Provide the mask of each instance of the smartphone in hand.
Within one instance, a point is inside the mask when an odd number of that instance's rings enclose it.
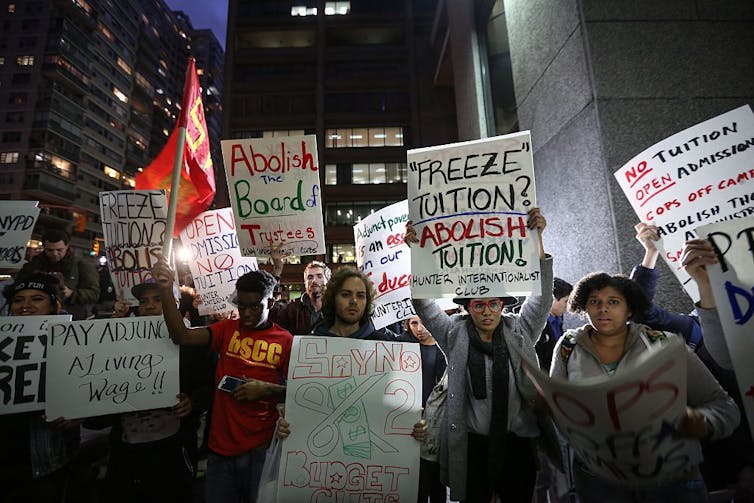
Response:
[[[232,392],[240,385],[245,383],[246,381],[242,379],[227,375],[222,377],[222,378],[218,386],[218,389],[228,392]]]

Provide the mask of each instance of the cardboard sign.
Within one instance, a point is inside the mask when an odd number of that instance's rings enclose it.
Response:
[[[699,300],[698,288],[681,267],[680,259],[684,242],[697,236],[694,230],[699,225],[754,215],[754,112],[746,105],[686,129],[650,147],[632,159],[617,171],[614,175],[640,220],[657,225],[661,239],[658,244],[661,254],[695,303]]]
[[[138,301],[131,293],[132,287],[152,279],[151,268],[161,256],[167,217],[167,202],[164,192],[159,190],[125,190],[123,191],[100,192],[100,211],[105,243],[105,252],[107,263],[116,292],[117,298],[125,300],[129,305],[138,305]]]
[[[372,320],[376,328],[381,328],[415,315],[411,300],[410,282],[411,274],[410,248],[404,243],[405,229],[408,218],[408,204],[405,200],[384,208],[368,216],[354,226],[354,232],[357,267],[371,278],[376,292]]]
[[[151,316],[52,323],[48,324],[47,394],[46,415],[51,418],[62,417],[70,419],[175,406],[179,385],[179,347],[170,340],[163,316]]]
[[[685,440],[673,438],[675,424],[684,415],[686,406],[686,359],[684,343],[680,337],[673,337],[655,350],[648,352],[645,359],[629,371],[623,371],[611,377],[597,377],[575,382],[550,377],[540,370],[536,362],[527,359],[512,343],[507,345],[521,356],[526,372],[547,402],[560,431],[564,436],[580,461],[593,473],[601,478],[619,483],[649,483],[668,480],[689,468],[687,456],[675,453]]]
[[[27,244],[30,238],[39,214],[38,201],[0,201],[0,269],[20,269],[25,262]]]
[[[272,248],[277,248],[285,255],[309,255],[326,253],[323,228],[321,192],[315,135],[232,140],[225,140],[221,142],[231,204],[235,218],[242,256],[270,256]]]
[[[699,234],[708,238],[716,248],[719,264],[707,268],[713,288],[715,300],[722,325],[725,339],[730,355],[752,436],[754,438],[754,367],[751,360],[754,355],[754,245],[754,217],[746,218],[702,226],[696,229]]]
[[[46,396],[45,380],[47,351],[47,325],[51,323],[59,323],[71,320],[72,315],[48,315],[46,316],[20,316],[0,317],[0,415],[43,410]]]
[[[190,250],[189,268],[201,301],[198,307],[199,314],[206,315],[233,311],[235,306],[229,302],[235,291],[235,283],[238,278],[248,272],[258,270],[257,258],[242,256],[239,249],[239,243],[232,211],[229,207],[221,209],[205,211],[193,219],[180,235],[183,245]]]
[[[540,276],[537,234],[527,228],[527,211],[536,205],[533,164],[529,131],[480,140],[412,150],[408,151],[409,174],[408,181],[409,214],[420,242],[412,246],[411,291],[415,298],[456,297],[523,296],[540,293]]]
[[[420,419],[422,390],[420,352],[417,344],[354,340],[344,338],[296,336],[293,343],[286,393],[286,418],[291,426],[291,435],[283,441],[278,486],[278,502],[315,501],[325,496],[328,501],[415,501],[418,489],[419,465],[419,444],[411,435],[415,423]]]

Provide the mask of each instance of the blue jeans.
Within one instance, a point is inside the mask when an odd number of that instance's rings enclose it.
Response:
[[[633,487],[620,485],[603,480],[586,471],[579,463],[574,463],[574,480],[576,491],[582,503],[666,503],[670,502],[701,503],[709,501],[708,492],[704,481],[697,468],[689,476],[680,480],[647,487]]]
[[[262,446],[237,456],[224,456],[209,452],[206,476],[207,503],[255,503],[260,479],[264,463],[267,446]]]

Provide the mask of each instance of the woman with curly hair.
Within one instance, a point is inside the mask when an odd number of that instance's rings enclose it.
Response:
[[[651,305],[642,288],[624,275],[611,275],[602,272],[590,274],[581,279],[575,287],[569,305],[570,311],[586,316],[589,323],[575,330],[568,331],[556,344],[551,365],[551,375],[576,381],[595,376],[612,376],[632,367],[642,355],[652,350],[653,341],[677,335],[653,330],[630,320],[639,317]],[[693,352],[686,350],[687,370],[687,383],[686,412],[676,425],[676,434],[684,439],[682,452],[676,454],[685,456],[688,461],[683,469],[677,471],[673,478],[648,485],[631,485],[602,478],[590,472],[586,466],[576,458],[574,469],[575,486],[582,502],[627,501],[708,501],[707,489],[698,469],[702,459],[700,440],[721,438],[730,434],[738,423],[740,416],[737,406]],[[655,467],[647,467],[648,473]]]

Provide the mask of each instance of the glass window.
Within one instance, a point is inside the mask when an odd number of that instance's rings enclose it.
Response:
[[[333,164],[327,164],[325,167],[325,185],[333,185],[337,184],[337,165]]]
[[[397,127],[389,127],[385,128],[385,132],[386,136],[385,141],[385,146],[403,146],[403,128]]]
[[[356,261],[355,252],[355,246],[351,244],[332,244],[330,247],[330,259],[332,263],[352,263]]]
[[[366,184],[370,183],[369,178],[369,164],[353,164],[352,173],[352,184]]]
[[[19,156],[19,152],[0,152],[0,164],[8,164],[17,163]]]
[[[344,128],[330,129],[326,130],[326,148],[370,147],[397,146],[403,146],[403,134],[404,132],[402,127],[371,127],[369,128]]]
[[[32,55],[18,55],[16,61],[17,65],[22,66],[33,66],[34,64],[34,56]]]

